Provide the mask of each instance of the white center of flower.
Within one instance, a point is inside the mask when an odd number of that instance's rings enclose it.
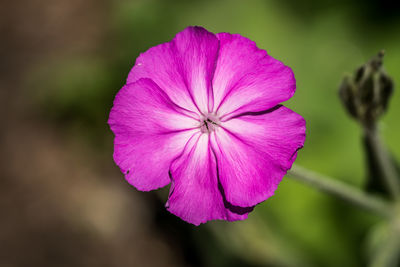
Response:
[[[202,118],[200,124],[201,122],[200,128],[202,133],[209,133],[215,131],[215,129],[219,126],[220,122],[218,117],[214,114],[207,114],[206,116]]]

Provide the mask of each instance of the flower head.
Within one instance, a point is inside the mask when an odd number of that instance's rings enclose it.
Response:
[[[130,184],[142,191],[155,190],[171,183],[170,193],[166,206],[169,211],[186,221],[198,225],[209,220],[221,219],[232,221],[245,219],[254,206],[272,196],[282,178],[290,168],[305,140],[305,120],[298,114],[279,104],[291,98],[295,91],[295,80],[292,70],[257,47],[253,41],[236,34],[223,33],[213,34],[200,27],[189,27],[176,35],[172,41],[151,48],[139,56],[127,79],[127,83],[116,95],[108,122],[115,135],[114,145],[114,159]]]

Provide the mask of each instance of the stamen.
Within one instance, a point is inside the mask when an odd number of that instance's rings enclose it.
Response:
[[[213,114],[209,114],[203,118],[201,122],[200,128],[203,133],[208,133],[212,132],[216,130],[217,126],[219,126],[219,121],[216,115]]]

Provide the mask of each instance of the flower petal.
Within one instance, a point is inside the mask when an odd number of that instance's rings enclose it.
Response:
[[[189,27],[176,35],[174,39],[170,42],[159,45],[150,49],[139,56],[128,77],[128,83],[133,82],[141,78],[150,78],[154,81],[164,90],[174,103],[186,109],[193,111],[199,111],[204,114],[209,112],[212,107],[208,107],[209,102],[211,106],[213,100],[211,82],[214,72],[219,43],[215,35],[200,27]]]
[[[170,179],[168,173],[170,164],[174,158],[182,152],[187,141],[198,129],[199,122],[190,116],[191,114],[173,104],[166,94],[150,79],[141,79],[137,82],[125,85],[118,93],[115,98],[108,122],[115,135],[114,144],[114,159],[117,164],[125,175],[127,181],[138,189],[144,191],[153,190],[164,186],[170,183]]]
[[[220,181],[225,191],[225,195],[228,202],[238,206],[253,206],[265,200],[273,195],[279,183],[296,158],[297,150],[303,146],[305,139],[305,120],[299,115],[284,106],[279,106],[272,111],[263,114],[253,115],[246,115],[235,118],[223,123],[223,128],[221,127],[217,130],[215,135],[211,135],[211,144],[215,152],[218,164]]]
[[[231,221],[247,219],[247,214],[254,208],[246,208],[234,207],[228,203],[226,201],[220,187],[217,175],[217,168],[215,158],[209,146],[209,139],[207,134],[201,134],[199,133],[191,138],[181,156],[172,163],[171,168],[172,184],[169,199],[166,206],[169,211],[187,222],[198,225],[207,221],[212,220],[221,219]]]
[[[256,112],[266,110],[271,108],[278,104],[291,98],[295,91],[296,86],[293,72],[288,66],[268,55],[266,51],[259,49],[254,42],[237,34],[219,33],[217,36],[220,42],[220,48],[213,82],[214,100],[215,111],[226,119],[245,112]]]

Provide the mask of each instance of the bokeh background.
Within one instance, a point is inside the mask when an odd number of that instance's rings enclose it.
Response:
[[[381,49],[386,50],[385,67],[396,83],[400,85],[400,13],[398,4],[390,0],[282,1],[166,0],[23,0],[0,2],[0,101],[1,120],[0,143],[0,266],[310,266],[364,266],[368,258],[371,226],[379,225],[379,218],[316,191],[286,177],[272,198],[257,206],[246,221],[231,223],[218,221],[195,227],[184,222],[165,211],[164,204],[168,189],[148,193],[138,192],[125,181],[112,159],[113,136],[106,123],[114,96],[122,85],[137,56],[152,46],[169,40],[188,25],[200,25],[211,31],[239,33],[257,42],[258,46],[293,68],[297,81],[297,93],[286,104],[307,119],[307,141],[296,162],[304,167],[329,175],[358,187],[364,187],[366,174],[360,128],[346,114],[337,96],[338,87],[344,74],[352,71]],[[400,94],[395,90],[388,113],[381,123],[381,131],[393,154],[400,160]]]

